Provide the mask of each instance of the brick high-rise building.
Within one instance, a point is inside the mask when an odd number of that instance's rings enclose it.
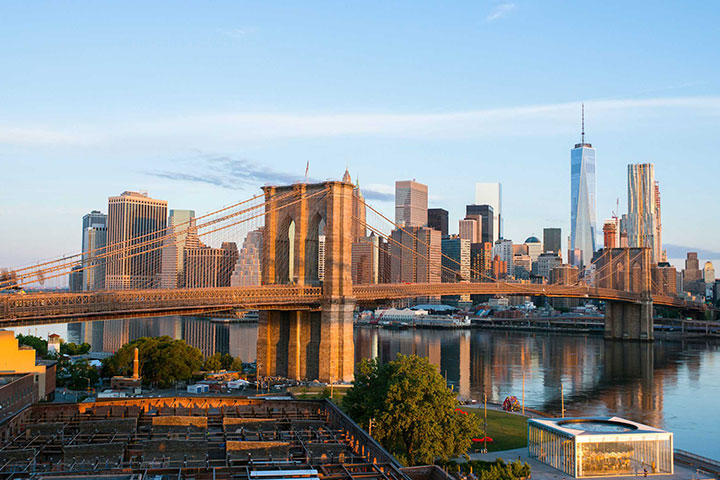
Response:
[[[362,237],[356,240],[352,245],[352,278],[354,284],[375,284],[380,282],[381,258],[384,254],[380,246],[380,237],[371,234],[370,236]]]
[[[492,276],[492,242],[484,242],[471,244],[470,249],[471,275],[471,279],[477,281],[489,281]]]
[[[428,227],[410,227],[403,230],[393,230],[391,234],[392,242],[390,246],[391,266],[391,283],[439,283],[441,279],[441,232]]]
[[[480,229],[480,224],[477,219],[473,218],[467,218],[459,220],[458,231],[459,237],[463,239],[467,240],[471,243],[480,243],[482,235]]]
[[[108,198],[108,248],[109,254],[106,264],[106,275],[105,288],[113,290],[148,288],[157,288],[160,284],[161,260],[161,238],[165,233],[167,222],[167,201],[152,199],[145,193],[127,191],[118,196]]]
[[[573,285],[577,283],[579,278],[579,268],[568,264],[565,264],[555,267],[551,270],[550,281],[551,284],[562,285]]]
[[[684,282],[694,282],[700,280],[702,277],[702,272],[699,267],[699,263],[698,256],[697,252],[687,252],[687,257],[685,261],[684,278]]]
[[[423,227],[427,225],[428,221],[428,186],[414,181],[396,181],[395,186],[395,223],[400,226],[413,227]]]
[[[198,288],[227,287],[231,285],[231,276],[238,257],[238,250],[235,242],[223,242],[221,248],[214,248],[204,245],[197,247],[185,247],[182,287],[187,288]]]
[[[619,231],[619,227],[617,219],[614,218],[612,219],[605,220],[603,227],[604,242],[603,244],[604,248],[619,248],[620,244]]]

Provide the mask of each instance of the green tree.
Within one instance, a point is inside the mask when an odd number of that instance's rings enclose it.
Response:
[[[89,387],[93,387],[98,383],[99,375],[98,369],[94,367],[85,359],[74,362],[64,359],[58,360],[57,375],[57,385],[60,387],[67,387],[76,390],[83,390]]]
[[[229,370],[237,372],[243,372],[244,368],[243,363],[240,357],[235,357],[237,358],[234,358],[229,368]]]
[[[233,362],[233,358],[230,354],[226,353],[220,356],[220,360],[222,369],[227,370],[229,370]]]
[[[132,366],[135,348],[139,348],[140,373],[144,384],[155,383],[161,388],[167,388],[173,386],[176,381],[187,380],[192,377],[193,372],[200,370],[203,365],[202,354],[199,349],[189,346],[182,340],[174,340],[167,336],[160,337],[144,337],[136,340],[124,346],[114,355],[103,362],[103,377],[119,375],[128,376],[132,373]]]
[[[31,335],[26,335],[18,334],[16,337],[20,345],[29,346],[35,349],[38,354],[43,357],[47,355],[48,351],[48,342],[42,338]]]
[[[82,355],[86,354],[90,351],[91,347],[88,343],[83,343],[79,345],[72,342],[67,343],[62,341],[60,348],[60,353],[73,356],[74,355]]]
[[[351,417],[367,429],[370,419],[374,419],[373,436],[399,460],[407,465],[427,464],[439,459],[444,460],[464,454],[470,448],[473,437],[481,433],[480,421],[473,415],[464,415],[456,411],[458,404],[456,393],[448,389],[443,378],[426,357],[398,355],[396,360],[381,366],[374,360],[364,360],[358,364],[354,384],[343,400],[343,406]]]
[[[222,369],[221,353],[216,353],[206,358],[203,369],[210,372],[216,372]]]

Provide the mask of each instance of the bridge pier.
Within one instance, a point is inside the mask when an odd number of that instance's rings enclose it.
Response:
[[[260,375],[284,377],[297,380],[317,380],[324,383],[353,380],[354,368],[353,313],[355,302],[344,301],[323,303],[321,312],[301,311],[261,311],[258,327],[257,362]]]
[[[643,296],[643,299],[638,303],[607,301],[605,303],[605,324],[604,339],[609,340],[654,341],[653,320],[653,306],[652,299],[647,296]]]

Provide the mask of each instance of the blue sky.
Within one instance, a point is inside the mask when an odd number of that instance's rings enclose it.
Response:
[[[580,102],[585,101],[587,138],[598,150],[598,223],[610,216],[618,197],[625,212],[627,163],[654,162],[663,197],[664,241],[671,244],[720,252],[720,219],[714,195],[719,182],[720,120],[720,4],[708,2],[495,2],[390,2],[237,2],[17,2],[0,3],[0,161],[2,184],[0,191],[0,266],[13,266],[80,250],[80,217],[91,209],[107,210],[107,197],[129,189],[141,189],[170,202],[170,208],[191,208],[203,213],[253,195],[259,185],[303,176],[307,160],[313,179],[339,178],[347,165],[369,197],[386,212],[393,212],[388,199],[395,180],[413,178],[430,185],[431,205],[451,210],[453,226],[472,199],[475,181],[503,182],[506,237],[520,241],[550,225],[569,233],[569,150],[579,139]]]

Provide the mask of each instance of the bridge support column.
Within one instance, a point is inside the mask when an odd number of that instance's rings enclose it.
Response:
[[[322,306],[321,321],[322,337],[320,342],[318,371],[319,375],[319,381],[328,383],[341,381],[348,382],[353,381],[354,371],[354,348],[353,325],[353,313],[355,306],[355,302],[349,299],[324,302]]]
[[[606,340],[654,341],[653,320],[653,304],[650,298],[644,297],[640,303],[619,302],[609,301],[605,301],[605,327],[604,336]]]
[[[307,379],[311,380],[319,379],[318,367],[320,362],[319,355],[321,341],[320,334],[321,319],[319,312],[299,311],[261,311],[258,328],[257,360],[260,376],[279,376],[298,380]]]

